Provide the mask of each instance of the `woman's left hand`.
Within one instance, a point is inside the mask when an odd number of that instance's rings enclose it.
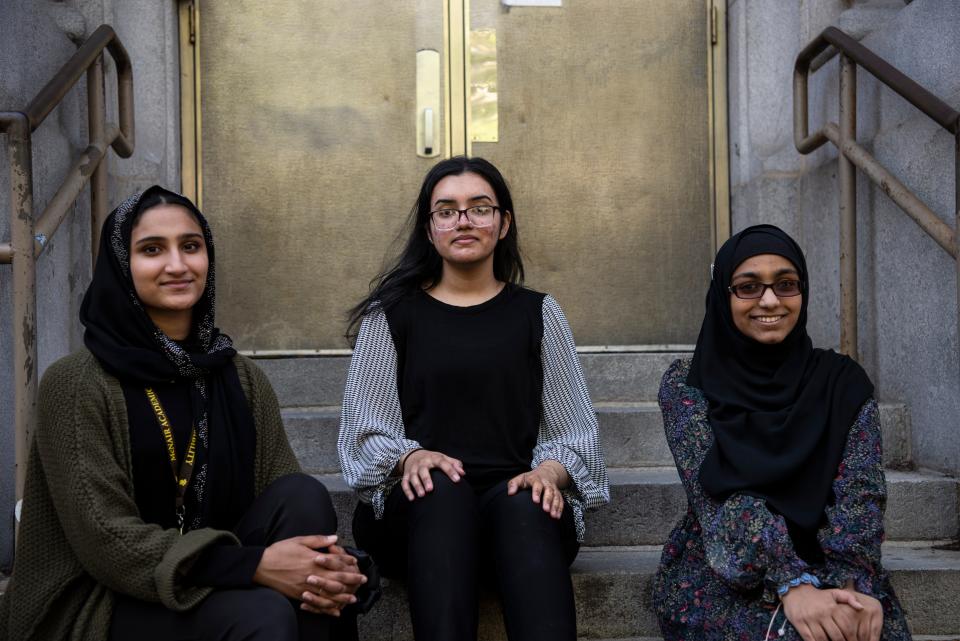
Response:
[[[856,611],[855,616],[857,624],[857,632],[856,641],[879,641],[883,626],[883,611],[882,604],[875,597],[857,592],[852,585],[851,581],[844,589],[851,594],[864,606],[862,610]]]
[[[308,576],[306,582],[321,593],[306,591],[301,596],[301,609],[314,613],[332,616],[339,616],[342,609],[356,601],[355,597],[344,600],[347,595],[352,597],[367,580],[365,576],[359,572],[357,560],[338,545],[330,545],[325,553],[315,556],[316,573]]]
[[[549,513],[552,518],[560,519],[565,504],[561,490],[569,485],[571,479],[565,468],[557,461],[548,460],[543,462],[536,468],[528,472],[516,476],[507,483],[508,495],[514,495],[521,489],[530,488],[533,501],[542,505],[544,511]]]

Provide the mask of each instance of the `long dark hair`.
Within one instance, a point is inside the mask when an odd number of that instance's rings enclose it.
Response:
[[[519,249],[517,219],[508,185],[499,170],[491,162],[479,157],[456,156],[439,162],[428,172],[421,186],[417,200],[399,237],[407,236],[405,247],[393,264],[370,281],[370,293],[359,303],[349,310],[349,323],[346,336],[350,344],[354,344],[362,317],[377,307],[389,309],[405,296],[421,288],[430,289],[439,283],[442,273],[442,259],[427,237],[433,191],[437,184],[446,176],[473,173],[483,177],[494,190],[501,211],[510,211],[511,221],[506,236],[497,243],[494,252],[493,268],[495,278],[499,281],[522,285],[524,278],[524,269]]]

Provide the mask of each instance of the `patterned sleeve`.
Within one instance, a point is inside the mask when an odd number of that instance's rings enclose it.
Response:
[[[386,496],[399,479],[392,473],[404,452],[421,447],[417,442],[406,438],[397,388],[397,355],[384,311],[377,309],[367,314],[362,322],[349,369],[341,412],[340,430],[338,437],[338,456],[344,477],[349,486],[357,490],[361,499],[373,505],[376,518],[382,518]]]
[[[673,454],[689,505],[699,523],[707,559],[712,570],[734,587],[741,590],[751,590],[763,584],[765,599],[776,600],[776,587],[808,571],[808,565],[797,556],[782,516],[773,514],[762,499],[737,493],[720,503],[706,493],[699,481],[699,469],[713,441],[713,435],[706,416],[706,404],[700,391],[685,384],[689,361],[678,360],[664,373],[658,398],[663,417],[667,441]]]
[[[843,457],[833,484],[835,503],[826,507],[827,525],[820,530],[818,537],[825,554],[827,575],[825,582],[838,587],[853,579],[857,592],[880,597],[884,583],[881,574],[881,545],[884,535],[883,519],[886,500],[886,489],[882,463],[881,437],[878,407],[875,400],[871,399],[863,405],[848,435]]]
[[[564,491],[566,501],[574,511],[578,540],[584,538],[583,510],[601,505],[609,501],[609,483],[599,444],[597,419],[586,386],[570,328],[560,307],[552,297],[546,295],[543,302],[543,333],[541,353],[543,372],[542,412],[537,444],[534,450],[531,467],[535,468],[546,460],[555,460],[562,464],[573,481],[573,487]]]

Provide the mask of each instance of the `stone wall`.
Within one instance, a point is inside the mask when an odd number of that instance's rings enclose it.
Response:
[[[136,153],[126,161],[109,153],[109,192],[112,205],[133,191],[157,182],[179,188],[179,76],[177,6],[175,0],[74,0],[65,2],[14,0],[3,3],[0,19],[0,110],[20,112],[100,24],[111,24],[129,51],[133,64],[135,89]],[[41,372],[52,362],[82,345],[82,334],[77,318],[79,305],[91,274],[89,193],[86,189],[38,262],[38,358]],[[33,159],[35,214],[39,214],[56,191],[74,158],[87,146],[86,84],[83,78],[33,134]],[[5,365],[0,368],[0,502],[0,569],[8,568],[12,558],[14,474],[12,367]],[[0,265],[0,363],[12,363],[12,289],[9,265]],[[9,241],[10,231],[9,167],[5,152],[0,155],[0,241]],[[112,63],[107,62],[108,110],[116,120],[115,78]]]
[[[839,334],[836,152],[828,147],[806,157],[796,153],[792,138],[792,67],[797,52],[828,24],[840,26],[949,103],[960,107],[960,78],[953,72],[960,62],[960,3],[950,0],[728,0],[731,188],[734,231],[759,221],[778,223],[797,237],[806,250],[813,273],[810,330],[817,345],[837,346]],[[921,465],[960,474],[960,438],[953,428],[960,418],[956,279],[954,263],[862,175],[859,179],[860,351],[882,400],[907,402],[912,413],[914,459]],[[136,154],[126,161],[110,156],[110,195],[112,203],[151,183],[179,186],[179,105],[176,0],[11,0],[3,5],[0,27],[0,110],[21,110],[99,24],[112,24],[129,50],[135,68]],[[858,80],[860,141],[953,225],[953,139],[861,69]],[[38,284],[39,356],[41,370],[82,343],[76,312],[90,275],[89,200],[84,192],[71,219],[59,231],[40,260]],[[34,134],[35,204],[40,212],[56,190],[71,161],[86,144],[85,88],[83,79]],[[0,367],[0,524],[0,570],[12,559],[13,459],[11,367]],[[810,94],[812,126],[837,116],[837,61],[833,61],[813,77]],[[0,265],[0,363],[10,363],[12,351],[10,268]],[[8,165],[0,153],[0,241],[9,239]]]
[[[839,278],[837,151],[829,145],[806,157],[795,151],[792,134],[792,74],[796,53],[828,25],[835,25],[861,39],[862,43],[955,108],[960,108],[960,77],[954,72],[960,62],[960,4],[952,0],[885,0],[866,2],[831,0],[729,0],[728,7],[732,229],[736,231],[757,222],[773,222],[794,234],[806,251],[812,275],[809,329],[816,345],[837,347],[839,340]],[[860,355],[883,401],[908,403],[912,415],[914,460],[919,466],[960,474],[960,437],[954,427],[960,419],[960,362],[958,358],[956,269],[954,261],[868,179],[858,174],[858,246]],[[954,138],[862,69],[858,69],[858,140],[953,228],[954,224]],[[810,79],[811,132],[828,120],[837,121],[838,62],[835,58]]]

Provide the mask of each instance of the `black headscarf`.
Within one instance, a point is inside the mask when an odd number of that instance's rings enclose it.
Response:
[[[873,393],[873,386],[863,369],[849,357],[827,350],[813,348],[805,327],[809,300],[808,272],[802,250],[790,236],[773,225],[756,225],[734,235],[720,248],[712,267],[704,320],[699,335],[687,383],[702,390],[709,404],[709,420],[715,439],[702,464],[699,477],[704,490],[720,501],[739,491],[765,499],[769,507],[784,517],[798,553],[809,562],[823,558],[815,535],[824,518],[824,508],[833,501],[832,482],[837,473],[849,431],[863,404]],[[803,283],[801,311],[795,327],[780,344],[762,344],[742,334],[733,323],[728,286],[736,268],[746,259],[762,254],[782,255],[795,266]]]
[[[229,337],[215,327],[215,253],[212,233],[205,218],[189,199],[154,185],[142,193],[128,198],[109,215],[104,224],[92,280],[81,305],[80,319],[85,327],[84,342],[106,370],[125,385],[164,382],[184,382],[190,387],[191,409],[199,443],[196,462],[188,500],[199,507],[189,526],[191,530],[202,526],[229,527],[236,523],[253,500],[253,476],[256,434],[252,415],[233,363],[236,352]],[[197,219],[204,237],[209,263],[204,293],[193,308],[191,332],[184,342],[173,341],[153,323],[136,293],[130,271],[130,246],[133,227],[144,210],[162,202],[183,206]]]

